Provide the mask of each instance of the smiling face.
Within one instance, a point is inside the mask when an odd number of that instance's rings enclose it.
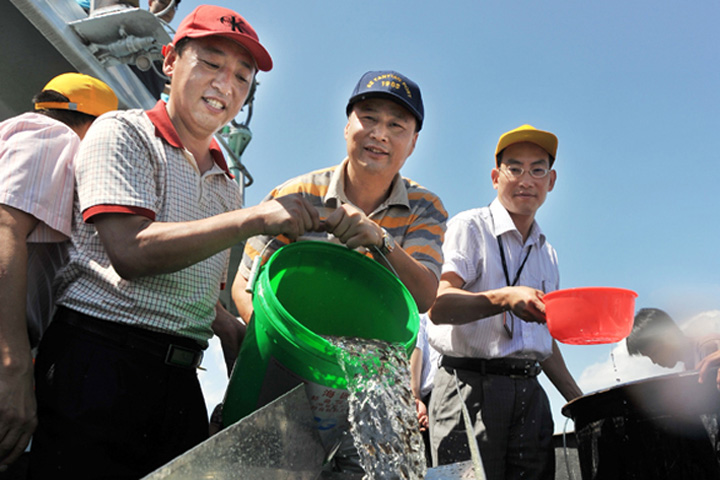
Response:
[[[351,168],[370,173],[383,173],[390,177],[396,174],[413,151],[418,137],[416,130],[416,119],[407,109],[390,100],[379,98],[372,98],[355,103],[349,116],[345,131],[347,150]]]
[[[535,178],[530,175],[530,170],[534,168],[549,168],[550,162],[549,154],[536,144],[526,142],[511,144],[502,152],[502,159],[500,167],[493,169],[491,174],[493,186],[498,192],[498,198],[517,225],[519,220],[532,222],[537,211],[544,202],[548,192],[553,189],[556,178],[556,172],[552,169],[544,178]],[[521,168],[525,172],[518,178],[512,177],[507,171],[507,167],[514,168]]]
[[[172,47],[167,54],[164,65],[164,72],[172,78],[170,98],[168,102],[168,113],[183,143],[189,138],[207,140],[222,127],[229,122],[238,114],[246,99],[256,71],[254,60],[247,50],[235,42],[219,36],[213,36],[190,40],[180,54]]]

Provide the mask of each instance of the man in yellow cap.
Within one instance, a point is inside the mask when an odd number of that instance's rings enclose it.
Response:
[[[467,404],[487,478],[495,480],[510,478],[554,479],[553,423],[547,397],[536,377],[543,370],[565,398],[570,400],[582,394],[566,367],[556,343],[551,337],[545,324],[544,293],[558,289],[559,277],[556,254],[535,220],[536,213],[555,184],[556,172],[552,168],[558,147],[555,134],[524,125],[501,136],[496,149],[495,167],[490,174],[498,197],[487,207],[472,209],[456,215],[449,223],[443,247],[444,261],[437,299],[430,311],[431,322],[428,326],[429,343],[442,354],[441,365],[435,377],[429,412],[433,464],[441,465],[470,459],[469,441],[458,396]]]
[[[54,305],[52,283],[58,269],[65,263],[71,228],[74,183],[73,161],[81,140],[97,116],[117,108],[118,102],[111,88],[96,78],[78,73],[66,73],[53,78],[33,99],[35,112],[24,113],[0,123],[0,466],[12,463],[25,449],[37,423],[33,379],[32,353],[51,317]]]

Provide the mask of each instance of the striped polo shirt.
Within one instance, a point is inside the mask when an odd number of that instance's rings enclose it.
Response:
[[[390,194],[387,199],[370,214],[369,218],[388,231],[398,245],[416,260],[430,269],[439,278],[442,265],[442,244],[448,215],[439,197],[425,188],[397,174],[392,182]],[[263,201],[299,192],[319,211],[322,221],[339,206],[343,204],[351,204],[344,192],[344,180],[348,158],[339,165],[308,173],[290,180],[273,190]],[[267,261],[275,250],[290,242],[285,236],[273,237],[258,235],[247,241],[239,272],[248,279],[253,259],[262,251],[263,261]],[[301,239],[317,240],[340,243],[332,234],[321,232],[307,232]]]
[[[221,284],[226,277],[230,252],[226,250],[176,272],[128,280],[122,279],[113,268],[92,223],[93,216],[102,213],[126,213],[144,216],[158,222],[184,222],[202,219],[240,208],[241,200],[239,187],[232,179],[219,146],[213,141],[210,151],[215,161],[211,169],[201,174],[193,156],[182,144],[168,116],[164,102],[160,101],[151,111],[131,110],[108,113],[97,119],[83,141],[76,162],[76,179],[78,198],[74,210],[76,228],[74,232],[69,264],[61,276],[59,304],[100,319],[139,326],[151,330],[193,338],[205,346],[213,333],[211,328]]]

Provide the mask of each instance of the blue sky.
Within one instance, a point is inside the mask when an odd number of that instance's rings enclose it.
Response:
[[[272,187],[297,174],[339,163],[344,156],[345,105],[355,83],[368,70],[393,69],[406,74],[421,86],[427,116],[414,153],[401,172],[439,195],[451,215],[472,207],[486,205],[496,196],[490,181],[494,147],[500,134],[527,122],[558,135],[557,182],[537,218],[560,258],[561,287],[606,286],[630,288],[639,294],[636,307],[661,307],[680,320],[720,307],[720,228],[718,224],[720,157],[717,139],[720,128],[720,3],[711,0],[650,2],[506,1],[424,1],[267,0],[221,2],[242,14],[254,26],[276,62],[273,71],[261,75],[251,126],[253,139],[242,158],[256,180],[246,193],[247,205],[256,204]],[[624,362],[618,372],[600,368],[623,345],[561,346],[570,370],[586,391],[616,384],[616,379],[640,378]],[[211,405],[221,398],[224,378],[216,350],[209,353],[202,381]],[[548,387],[558,430],[563,427],[562,398]],[[173,26],[202,2],[183,0]],[[640,370],[652,373],[648,362]]]

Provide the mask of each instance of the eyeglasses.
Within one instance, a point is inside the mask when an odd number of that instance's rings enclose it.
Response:
[[[524,174],[526,170],[522,167],[514,166],[501,165],[500,170],[504,172],[509,177],[513,179],[517,179],[521,178]],[[547,176],[551,169],[542,167],[534,167],[530,169],[529,168],[528,172],[532,178],[541,179]]]

